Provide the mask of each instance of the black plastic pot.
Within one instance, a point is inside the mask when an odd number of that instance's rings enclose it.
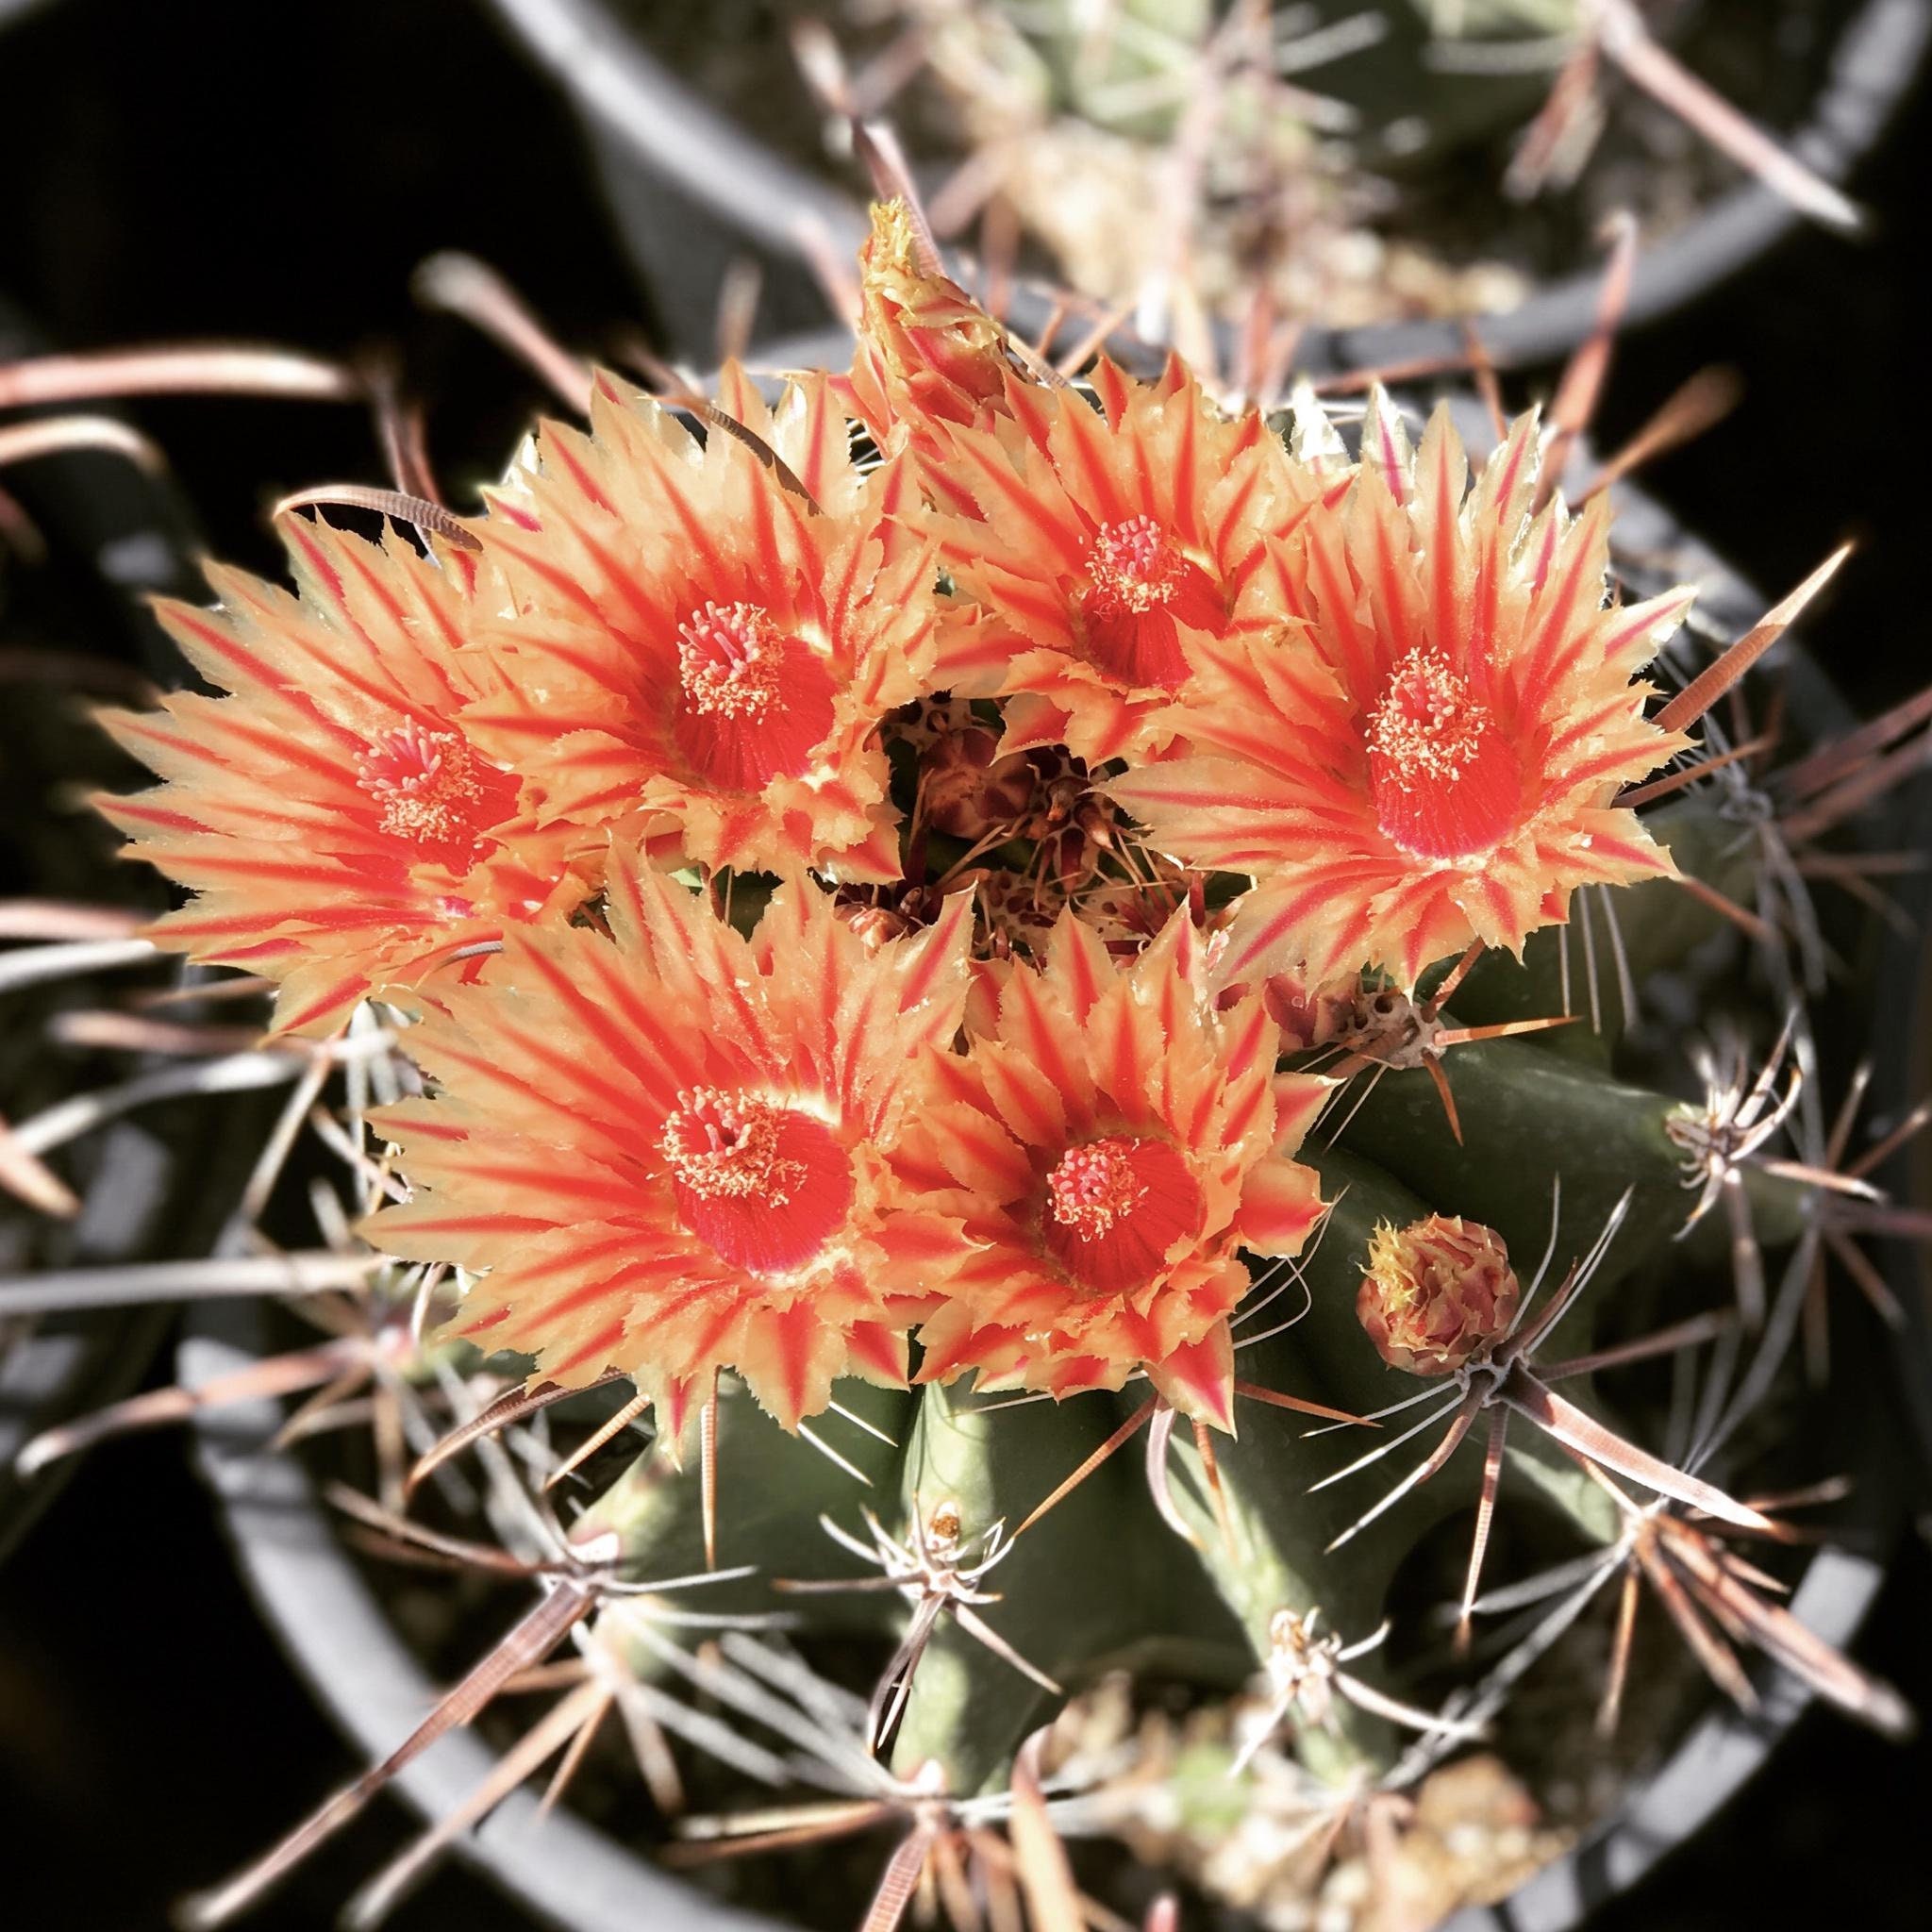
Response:
[[[1932,870],[1920,870],[1889,884],[1904,922],[1888,936],[1883,961],[1884,979],[1899,995],[1889,1005],[1897,1030],[1875,1056],[1874,1106],[1880,1120],[1898,1120],[1932,1090]],[[1932,1249],[1915,1243],[1894,1279],[1908,1323],[1895,1357],[1902,1374],[1904,1406],[1915,1435],[1926,1481],[1932,1482]],[[1897,803],[1890,849],[1932,856],[1932,773],[1922,773]],[[1895,1197],[1932,1207],[1932,1148],[1923,1135],[1877,1178],[1890,1184]]]
[[[276,1404],[265,1401],[197,1416],[197,1455],[251,1590],[294,1663],[359,1752],[372,1762],[387,1755],[433,1706],[441,1691],[346,1551],[299,1460],[265,1448],[282,1420]],[[1500,1906],[1461,1912],[1449,1932],[1568,1932],[1693,1834],[1758,1771],[1811,1698],[1797,1679],[1763,1673],[1761,1711],[1748,1719],[1716,1701],[1654,1774],[1632,1785],[1618,1811],[1574,1852],[1541,1872]],[[541,1814],[534,1793],[521,1789],[477,1830],[456,1840],[458,1852],[545,1920],[579,1932],[633,1932],[660,1925],[689,1932],[784,1932],[776,1922],[720,1906],[568,1813]],[[1640,593],[1677,579],[1699,583],[1703,613],[1729,635],[1740,633],[1763,611],[1763,600],[1650,498],[1620,490],[1619,540],[1630,555],[1656,560],[1657,583],[1638,582]],[[1807,1625],[1836,1647],[1852,1641],[1883,1578],[1883,1565],[1870,1557],[1820,1549],[1806,1569],[1790,1606]],[[268,1323],[254,1306],[205,1305],[193,1309],[178,1366],[191,1386],[241,1368],[269,1347]],[[489,1776],[496,1757],[476,1735],[447,1735],[399,1776],[396,1790],[426,1820],[444,1812]],[[1855,1440],[1829,1449],[1861,1476],[1870,1473],[1868,1522],[1890,1517],[1887,1422],[1874,1403],[1846,1419]],[[1768,661],[1790,678],[1793,712],[1819,733],[1840,728],[1847,713],[1825,678],[1789,639]],[[1479,414],[1464,427],[1478,448],[1488,440]]]
[[[23,505],[50,547],[46,566],[22,576],[20,588],[44,637],[128,666],[157,682],[178,683],[185,668],[144,608],[147,594],[192,589],[193,527],[179,494],[165,478],[147,475],[117,457],[78,453],[44,458],[8,470],[0,481]],[[159,1341],[166,1317],[152,1310],[104,1310],[37,1324],[0,1347],[0,1556],[4,1554],[58,1488],[61,1466],[25,1483],[12,1471],[17,1450],[41,1430],[123,1394],[139,1378]],[[173,1136],[124,1122],[75,1155],[85,1207],[75,1224],[47,1232],[62,1265],[105,1264],[148,1255],[193,1253],[213,1236],[213,1224],[191,1183],[207,1175],[178,1120]],[[56,875],[0,842],[0,891],[125,904],[133,877],[111,855],[113,841],[106,830],[84,874]],[[0,298],[0,362],[44,348],[24,316]],[[41,799],[5,798],[10,824],[18,824],[41,808]],[[13,1097],[0,1090],[0,1110],[9,1109]],[[11,1016],[0,1000],[0,1024]]]
[[[579,115],[627,249],[679,350],[699,357],[710,351],[714,291],[732,259],[753,255],[766,272],[762,334],[802,330],[823,322],[825,305],[808,268],[801,234],[813,225],[846,258],[865,232],[858,204],[721,112],[649,52],[607,0],[489,0],[501,21],[566,93]],[[1795,152],[1828,180],[1843,181],[1881,135],[1911,84],[1932,30],[1932,0],[1865,0],[1837,43],[1807,124],[1787,136]],[[1802,220],[1786,201],[1755,179],[1725,193],[1682,229],[1642,254],[1626,312],[1637,325],[1685,307],[1766,252]],[[1477,320],[1491,353],[1518,363],[1558,357],[1584,340],[1593,323],[1600,275],[1591,267],[1540,286],[1519,308]],[[1297,365],[1312,374],[1462,354],[1465,343],[1459,323],[1419,321],[1329,332],[1309,328],[1297,340]]]
[[[0,0],[0,32],[12,25],[44,4],[44,0]]]

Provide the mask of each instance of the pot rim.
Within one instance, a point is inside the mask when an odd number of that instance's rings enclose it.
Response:
[[[1880,972],[1907,989],[1901,1016],[1904,1028],[1891,1052],[1874,1056],[1874,1103],[1890,1119],[1901,1118],[1932,1087],[1932,871],[1905,874],[1890,893],[1905,921],[1888,934]],[[1932,1472],[1932,1252],[1918,1246],[1913,1251],[1912,1293],[1903,1295],[1908,1325],[1894,1357],[1901,1371],[1906,1408],[1924,1467]],[[1889,844],[1892,849],[1932,851],[1932,774],[1923,773],[1897,800]],[[1932,1204],[1932,1149],[1922,1141],[1911,1149],[1906,1172],[1914,1205]]]
[[[158,591],[181,592],[196,582],[189,560],[195,544],[192,520],[177,485],[108,454],[66,452],[41,456],[8,481],[61,548],[83,559],[126,620],[117,629],[118,653],[162,684],[177,683],[185,666],[141,602]],[[169,1317],[161,1308],[98,1309],[79,1319],[44,1320],[0,1352],[0,1559],[21,1541],[73,1472],[67,1461],[23,1480],[12,1469],[18,1450],[41,1430],[131,1391],[159,1345]],[[80,1255],[105,1260],[141,1245],[170,1214],[179,1219],[179,1187],[192,1163],[174,1158],[146,1126],[123,1120],[99,1145],[99,1171],[118,1176],[111,1203],[93,1186],[73,1231]],[[48,343],[27,314],[0,291],[0,361],[46,352]],[[10,25],[16,11],[0,0],[0,29]],[[124,869],[111,858],[100,876],[118,876]]]
[[[489,0],[499,20],[570,98],[599,142],[711,211],[743,238],[802,272],[810,231],[850,255],[867,232],[863,208],[743,128],[685,84],[628,32],[606,0]],[[1837,39],[1808,122],[1786,139],[1794,152],[1827,180],[1841,183],[1879,140],[1908,92],[1932,33],[1932,0],[1864,0]],[[1725,192],[1676,233],[1640,253],[1626,309],[1627,325],[1637,325],[1683,307],[1761,256],[1799,226],[1805,217],[1763,182],[1752,179]],[[1472,318],[1491,354],[1520,363],[1545,359],[1574,349],[1594,327],[1601,276],[1592,265],[1541,283],[1519,308]],[[1337,330],[1309,326],[1297,341],[1297,364],[1314,375],[1463,353],[1463,322],[1423,319]]]

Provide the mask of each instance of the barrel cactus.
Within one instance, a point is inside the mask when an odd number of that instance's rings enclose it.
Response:
[[[382,1504],[351,1504],[389,1537],[533,1577],[540,1601],[414,1737],[192,1915],[221,1922],[349,1819],[400,1763],[574,1637],[563,1699],[505,1762],[520,1777],[624,1710],[660,1803],[678,1798],[667,1738],[781,1798],[681,1823],[677,1860],[901,1824],[867,1926],[891,1925],[923,1882],[965,1924],[994,1895],[1058,1929],[1080,1912],[1054,1830],[1120,1830],[1146,1793],[1094,1740],[1098,1698],[1217,1714],[1158,1783],[1162,1833],[1228,1833],[1287,1791],[1302,1848],[1386,1840],[1390,1807],[1485,1737],[1507,1753],[1509,1692],[1612,1583],[1625,1592],[1601,1667],[1562,1680],[1563,1722],[1615,1716],[1643,1580],[1726,1693],[1751,1704],[1750,1648],[1881,1729],[1908,1725],[1898,1697],[1808,1634],[1743,1550],[1790,1534],[1757,1482],[1763,1418],[1795,1400],[1789,1347],[1827,1257],[1874,1281],[1857,1240],[1889,1224],[1855,1106],[1826,1117],[1807,1008],[1824,939],[1807,893],[1816,842],[1875,795],[1870,756],[1916,727],[1911,708],[1777,766],[1710,717],[1839,560],[1697,669],[1683,585],[1624,599],[1607,493],[1567,508],[1532,415],[1473,468],[1446,409],[1415,441],[1379,392],[1349,438],[1304,393],[1284,419],[1224,407],[1176,360],[1144,380],[1102,358],[1078,384],[1053,371],[948,280],[906,207],[876,209],[850,370],[666,402],[587,374],[588,430],[547,423],[474,519],[394,492],[371,501],[416,528],[375,543],[288,517],[299,595],[221,572],[215,611],[171,606],[165,621],[213,686],[113,725],[166,782],[108,808],[141,854],[196,893],[155,941],[275,984],[276,1038],[394,1052],[328,1127],[374,1214],[340,1241],[369,1276],[364,1323],[319,1369],[475,1398],[411,1481],[513,1430],[511,1560]],[[367,1895],[372,1919],[501,1782]]]

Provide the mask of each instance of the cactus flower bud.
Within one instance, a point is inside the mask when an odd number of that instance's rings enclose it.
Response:
[[[971,723],[936,738],[924,755],[922,774],[926,820],[937,831],[973,842],[1017,823],[1034,803],[1039,775],[1025,755],[997,756],[998,732]]]
[[[1432,1215],[1400,1229],[1383,1223],[1374,1233],[1357,1302],[1357,1316],[1387,1363],[1426,1376],[1452,1373],[1490,1347],[1509,1329],[1522,1294],[1502,1238],[1489,1227],[1456,1217]]]
[[[860,291],[863,318],[856,375],[869,374],[899,414],[914,416],[922,427],[935,420],[972,425],[990,409],[999,412],[1011,365],[1005,350],[1005,329],[935,264],[907,205],[897,199],[874,206],[871,235],[860,251]],[[861,405],[874,398],[862,388]]]
[[[1258,986],[1267,1013],[1280,1027],[1284,1051],[1301,1051],[1326,1045],[1350,1026],[1360,984],[1359,976],[1352,972],[1317,984],[1295,973],[1285,972],[1267,974]]]

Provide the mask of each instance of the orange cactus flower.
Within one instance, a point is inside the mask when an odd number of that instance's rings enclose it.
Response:
[[[809,865],[846,878],[896,878],[900,869],[878,719],[923,689],[932,655],[934,560],[928,543],[888,516],[887,475],[862,475],[850,457],[845,419],[823,376],[791,389],[774,413],[741,375],[727,371],[721,408],[754,441],[714,425],[703,445],[666,408],[605,375],[591,394],[591,436],[546,424],[532,464],[516,476],[475,529],[511,590],[510,610],[491,635],[512,676],[502,699],[481,711],[476,725],[530,776],[532,803],[543,823],[573,824],[590,848],[612,826],[703,865],[793,873]]]
[[[1228,1318],[1250,1286],[1242,1248],[1266,1257],[1294,1256],[1321,1214],[1317,1175],[1291,1158],[1329,1089],[1318,1078],[1276,1074],[1277,1030],[1257,998],[1217,1011],[1203,945],[1183,913],[1125,970],[1116,968],[1097,936],[1068,915],[1050,937],[1044,970],[1018,964],[1007,970],[989,1033],[937,1067],[938,1098],[924,1109],[895,1160],[938,1214],[958,1216],[966,1242],[939,1284],[946,1299],[924,1324],[922,1380],[941,1381],[976,1369],[979,1388],[1020,1386],[1065,1394],[1091,1387],[1117,1389],[1138,1369],[1187,1413],[1232,1427],[1233,1350]]]
[[[490,656],[467,641],[486,580],[473,553],[438,543],[426,558],[399,538],[377,544],[294,517],[282,529],[301,591],[300,599],[237,570],[210,569],[218,610],[165,603],[159,618],[199,671],[229,696],[175,693],[153,714],[109,714],[107,728],[168,782],[134,797],[100,802],[141,856],[198,896],[149,929],[155,941],[205,961],[242,966],[277,982],[276,1028],[306,1034],[329,1031],[374,987],[407,989],[458,951],[529,920],[565,917],[591,888],[565,865],[565,841],[537,832],[519,817],[519,779],[471,736],[470,710],[502,691],[502,672]]]
[[[386,1109],[378,1126],[400,1145],[414,1198],[374,1218],[370,1239],[405,1257],[456,1263],[472,1274],[460,1326],[482,1344],[533,1355],[539,1376],[570,1387],[622,1370],[676,1414],[719,1368],[732,1367],[787,1428],[826,1406],[833,1378],[850,1373],[904,1384],[907,1327],[922,1308],[931,1253],[947,1251],[957,1234],[910,1199],[890,1158],[923,1103],[926,1050],[951,1044],[967,992],[968,898],[956,896],[926,933],[869,947],[836,916],[832,896],[796,883],[779,889],[748,941],[639,854],[612,851],[606,886],[610,937],[584,927],[511,934],[476,986],[453,988],[408,1038],[437,1093]]]
[[[960,598],[941,637],[936,682],[970,695],[1005,697],[1008,751],[1060,742],[1091,764],[1142,756],[1172,739],[1164,709],[1191,675],[1191,655],[1201,644],[1273,625],[1283,593],[1274,586],[1278,544],[1321,496],[1324,473],[1291,462],[1257,412],[1232,419],[1220,412],[1176,359],[1156,383],[1139,383],[1104,359],[1092,374],[1098,411],[1077,391],[1007,381],[1007,421],[989,427],[941,425],[951,484],[970,493],[977,514],[938,514],[942,557]]]
[[[1257,882],[1236,920],[1229,975],[1287,971],[1317,983],[1367,965],[1385,969],[1407,990],[1427,963],[1480,941],[1516,952],[1534,928],[1564,920],[1574,888],[1671,874],[1671,860],[1614,794],[1673,756],[1687,741],[1646,721],[1651,686],[1636,679],[1690,607],[1687,588],[1627,608],[1606,598],[1608,508],[1601,496],[1573,519],[1558,498],[1531,517],[1539,428],[1524,417],[1469,488],[1467,458],[1443,409],[1412,458],[1392,410],[1378,398],[1365,431],[1365,458],[1347,503],[1304,523],[1297,568],[1276,579],[1292,598],[1278,631],[1224,637],[1198,654],[1199,674],[1162,716],[1189,755],[1127,773],[1108,788],[1161,849],[1193,865],[1248,874]]]

